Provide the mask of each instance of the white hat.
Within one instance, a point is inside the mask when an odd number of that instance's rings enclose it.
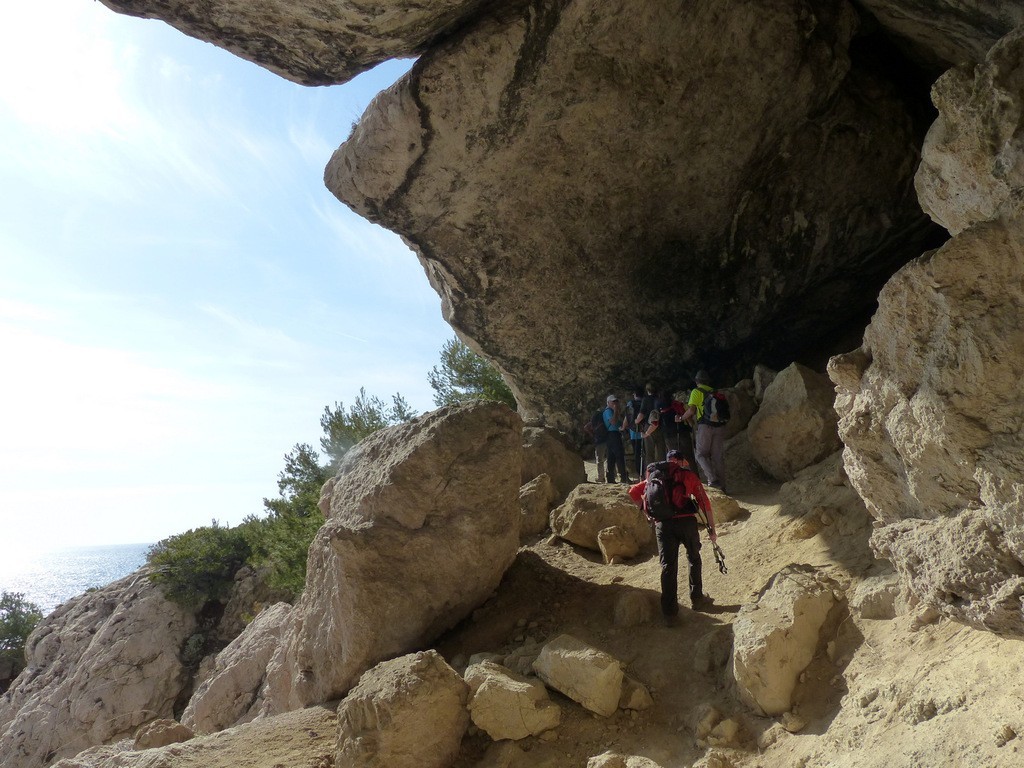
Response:
[[[610,394],[606,399],[606,403],[609,404],[618,401],[618,397],[614,394]]]

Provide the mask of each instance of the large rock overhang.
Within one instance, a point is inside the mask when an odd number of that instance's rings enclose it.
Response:
[[[917,203],[912,184],[923,129],[917,104],[884,78],[870,46],[854,44],[859,18],[851,5],[801,2],[691,3],[683,13],[675,3],[580,0],[497,10],[428,51],[405,78],[379,97],[328,166],[327,183],[339,198],[361,214],[403,235],[418,253],[453,326],[501,365],[528,417],[561,424],[601,393],[650,378],[666,385],[688,384],[698,364],[733,376],[759,361],[788,361],[817,350],[869,315],[880,286],[898,267],[921,252],[931,229]]]

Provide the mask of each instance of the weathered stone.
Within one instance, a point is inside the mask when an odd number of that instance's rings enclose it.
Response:
[[[95,591],[88,592],[61,605],[38,625],[26,644],[27,666],[0,701],[0,764],[7,768],[40,768],[58,758],[73,755],[88,747],[132,736],[139,725],[156,718],[172,718],[174,702],[187,682],[187,674],[178,657],[182,645],[197,625],[191,612],[165,598],[160,588],[150,583],[144,569]]]
[[[661,768],[660,764],[646,757],[634,755],[626,755],[610,752],[606,752],[588,759],[587,768]]]
[[[720,390],[727,398],[730,410],[730,421],[724,426],[726,440],[733,437],[747,428],[758,408],[758,403],[755,399],[751,388],[741,386],[744,382],[740,383],[732,387],[720,388]]]
[[[497,363],[514,391],[524,416],[568,429],[609,381],[689,381],[699,359],[729,359],[731,369],[747,369],[761,359],[791,358],[842,328],[872,305],[880,282],[919,250],[928,226],[908,188],[918,154],[912,115],[894,87],[878,78],[883,69],[849,55],[858,22],[851,4],[808,5],[799,0],[740,3],[697,2],[681,14],[675,5],[631,0],[580,0],[557,4],[498,4],[423,56],[408,76],[377,98],[326,169],[327,186],[354,210],[399,233],[413,246],[442,301],[443,314],[475,348]],[[581,343],[578,327],[591,339],[628,339],[628,343]],[[689,300],[695,274],[701,275],[701,301]],[[652,287],[648,274],[670,276]]]
[[[747,512],[737,501],[719,489],[708,486],[704,488],[711,504],[714,520],[716,525],[736,520],[744,516]]]
[[[285,603],[278,603],[260,613],[235,640],[217,655],[212,672],[196,689],[182,715],[182,723],[201,733],[210,733],[250,720],[259,712],[262,702],[260,692],[265,682],[268,663],[279,647],[292,619],[292,607]]]
[[[483,662],[469,667],[464,677],[471,690],[469,709],[473,723],[495,740],[508,739],[521,739],[557,727],[561,720],[561,708],[550,700],[546,689],[539,679],[519,675],[506,668],[491,662]]]
[[[972,225],[940,249],[909,264],[891,279],[879,298],[879,308],[865,334],[864,347],[855,354],[833,359],[829,369],[840,390],[836,401],[848,480],[877,521],[872,545],[880,555],[892,561],[903,582],[921,601],[973,626],[1007,634],[1024,635],[1024,523],[1019,512],[1024,499],[1024,322],[1024,209],[1019,203],[1003,205],[996,220]]]
[[[383,662],[365,673],[341,703],[338,710],[338,749],[335,764],[338,768],[448,768],[458,753],[460,744],[470,721],[466,707],[469,691],[465,681],[434,651],[426,651]]]
[[[474,13],[484,4],[483,0],[437,0],[427,3],[381,0],[371,3],[346,2],[342,0],[264,0],[254,3],[243,0],[101,0],[105,5],[116,11],[145,18],[160,18],[188,35],[210,42],[295,82],[308,85],[342,83],[380,62],[414,54]]]
[[[558,492],[554,487],[550,475],[543,473],[522,486],[519,493],[519,501],[521,513],[521,520],[520,531],[522,537],[540,534],[548,528],[550,511],[559,502]]]
[[[833,590],[836,585],[826,578],[816,574],[812,566],[788,566],[772,578],[756,604],[742,606],[734,624],[732,667],[741,700],[761,715],[778,715],[790,709],[798,677],[813,658],[819,639],[819,631],[835,601]]]
[[[837,430],[838,417],[833,407],[835,395],[833,387],[827,377],[795,363],[779,373],[766,390],[760,409],[751,420],[748,429],[751,448],[754,458],[763,469],[778,480],[791,480],[797,471],[816,463],[838,450],[841,446]]]
[[[946,73],[933,85],[932,98],[940,114],[926,136],[915,184],[922,207],[933,219],[955,235],[975,223],[994,219],[1001,205],[1024,189],[1024,124],[1021,119],[1024,109],[1024,67],[1020,64],[1024,49],[1024,31],[1023,27],[999,41],[978,67],[965,64]]]
[[[901,586],[898,577],[894,572],[882,575],[874,576],[864,580],[855,588],[850,599],[850,612],[864,619],[892,619],[909,609],[906,601],[901,599]]]
[[[599,549],[606,564],[634,557],[638,554],[640,548],[635,536],[631,531],[620,526],[610,526],[599,531],[597,536]]]
[[[754,396],[756,403],[760,404],[763,400],[765,391],[779,373],[777,371],[761,364],[757,364],[754,369]]]
[[[621,694],[624,674],[621,663],[612,656],[589,645],[570,635],[561,635],[544,645],[534,665],[534,669],[546,684],[576,701],[585,708],[607,718],[616,711]]]
[[[374,662],[423,646],[465,617],[488,598],[515,557],[518,545],[521,440],[519,416],[502,404],[483,402],[439,409],[409,423],[382,430],[363,440],[347,454],[337,473],[331,497],[330,516],[310,546],[307,582],[284,643],[269,664],[263,711],[274,713],[340,697]]]
[[[251,620],[265,608],[276,603],[289,601],[292,596],[287,590],[275,589],[268,584],[267,579],[269,572],[268,568],[256,569],[244,565],[235,575],[232,589],[216,632],[216,639],[222,643],[229,643],[239,635]]]
[[[601,530],[611,527],[617,527],[630,533],[641,547],[652,540],[651,527],[643,513],[627,494],[625,485],[607,484],[589,484],[579,486],[571,493],[564,503],[552,511],[550,519],[551,530],[558,536],[579,546],[600,551],[598,535]]]
[[[192,738],[194,734],[190,728],[172,719],[158,719],[142,726],[135,732],[134,745],[135,750],[141,750],[161,747],[186,741]]]
[[[527,483],[542,474],[548,474],[557,493],[555,503],[561,503],[572,490],[587,481],[585,463],[578,453],[570,448],[564,435],[552,428],[527,427],[523,431],[523,452],[522,483]]]
[[[624,675],[623,679],[622,690],[618,705],[620,709],[627,710],[646,710],[653,706],[653,698],[645,685],[629,675]]]
[[[1024,7],[1001,0],[861,0],[861,4],[869,10],[888,31],[904,42],[910,52],[927,63],[948,66],[968,61],[980,61],[992,45],[1002,36],[1024,23]]]

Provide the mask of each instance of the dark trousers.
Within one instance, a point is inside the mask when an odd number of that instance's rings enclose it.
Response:
[[[607,471],[606,476],[608,482],[616,483],[616,467],[618,467],[619,474],[622,481],[629,480],[625,465],[625,452],[622,440],[621,432],[615,432],[609,431],[607,443]]]
[[[641,479],[644,477],[645,459],[643,454],[644,448],[644,440],[641,433],[635,433],[641,436],[631,440],[633,448],[635,464],[636,476]]]
[[[678,612],[677,595],[677,586],[679,551],[680,544],[684,545],[689,565],[689,593],[692,601],[703,596],[702,577],[702,563],[700,555],[701,547],[698,524],[694,516],[669,519],[656,524],[656,533],[661,569],[661,602],[662,612],[666,615],[674,615]]]

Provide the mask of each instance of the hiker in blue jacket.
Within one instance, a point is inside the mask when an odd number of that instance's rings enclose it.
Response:
[[[625,463],[625,454],[621,431],[624,421],[624,413],[615,394],[609,394],[606,400],[607,406],[603,414],[605,426],[608,432],[607,449],[607,468],[606,477],[608,483],[616,483],[616,467],[621,482],[626,483],[630,482]]]

